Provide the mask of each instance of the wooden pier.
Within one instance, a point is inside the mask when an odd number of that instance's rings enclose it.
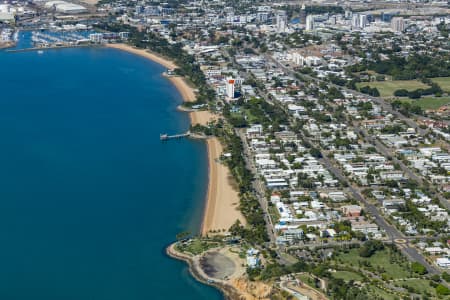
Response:
[[[181,134],[172,135],[164,134],[160,134],[160,139],[161,141],[165,141],[173,139],[180,139],[191,136],[189,130],[188,132]]]

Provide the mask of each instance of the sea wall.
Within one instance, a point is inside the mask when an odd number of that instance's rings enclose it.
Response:
[[[189,267],[189,271],[192,276],[198,281],[204,284],[212,286],[220,290],[223,294],[226,300],[241,300],[242,298],[239,292],[232,286],[219,281],[215,279],[209,278],[206,275],[201,269],[200,264],[196,263],[196,262],[192,256],[185,254],[180,252],[175,249],[175,242],[166,248],[166,253],[169,257],[183,261],[187,263]]]

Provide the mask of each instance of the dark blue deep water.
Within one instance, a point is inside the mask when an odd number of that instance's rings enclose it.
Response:
[[[198,231],[203,208],[207,177],[206,147],[202,142],[184,140],[161,143],[158,138],[161,132],[176,133],[187,130],[189,123],[188,116],[175,110],[182,99],[171,84],[161,76],[163,68],[142,58],[110,49],[69,49],[43,52],[0,53],[0,299],[68,300],[73,299],[137,300],[146,299],[203,299],[214,300],[222,298],[218,291],[198,283],[191,278],[184,263],[167,258],[164,253],[165,246],[174,240],[177,233],[184,230]]]

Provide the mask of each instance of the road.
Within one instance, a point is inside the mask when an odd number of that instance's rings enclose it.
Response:
[[[267,232],[269,236],[270,241],[272,244],[276,244],[276,240],[274,232],[274,228],[268,209],[268,205],[267,200],[265,196],[265,188],[263,184],[259,178],[255,176],[252,187],[257,197],[262,209],[264,213],[264,217],[266,222],[266,226]],[[253,155],[251,151],[247,142],[244,130],[239,130],[239,128],[236,132],[242,140],[244,152],[243,154],[247,167],[251,172],[252,174],[256,175],[258,174],[254,162]]]
[[[419,262],[426,267],[429,273],[434,274],[440,273],[439,269],[428,263],[419,251],[407,242],[400,245],[397,240],[405,240],[405,235],[399,231],[396,227],[387,222],[378,210],[376,206],[367,201],[362,195],[361,189],[349,181],[340,168],[328,157],[328,153],[325,151],[319,160],[339,181],[348,185],[351,195],[357,200],[364,205],[364,209],[374,218],[374,222],[384,231],[392,242],[411,260]],[[416,128],[416,131],[424,133],[424,130],[418,127],[416,123],[393,110],[392,107],[379,98],[368,97],[378,104],[384,109],[400,119],[405,120],[405,123],[410,124],[411,127]],[[266,59],[274,63],[289,75],[294,76],[294,72],[267,54]],[[384,155],[389,157],[393,155],[378,140],[374,139],[374,146]],[[404,171],[408,175],[413,179],[421,179],[401,162],[397,160]],[[302,138],[318,149],[321,147],[301,133]],[[367,95],[344,88],[348,92],[359,94],[367,98]],[[310,77],[311,80],[320,81],[318,79]],[[342,89],[342,87],[331,84],[337,88]],[[369,138],[368,133],[362,136]],[[260,95],[265,98],[265,95]]]
[[[304,295],[292,289],[287,286],[288,285],[288,281],[282,281],[280,284],[281,289],[285,291],[295,297],[295,299],[299,299],[300,300],[304,299],[305,296],[306,298],[306,295]]]
[[[253,175],[256,175],[252,183],[252,187],[264,214],[264,218],[266,226],[266,231],[268,235],[270,242],[267,246],[273,249],[277,252],[278,256],[278,260],[280,264],[288,265],[292,263],[285,259],[282,254],[283,249],[279,247],[276,243],[276,237],[275,232],[274,225],[272,221],[271,216],[268,210],[268,201],[267,201],[265,184],[259,179],[252,152],[248,145],[244,130],[240,129],[236,129],[236,132],[239,136],[243,144],[244,153],[243,153],[247,168],[251,171]]]
[[[437,268],[427,262],[423,256],[419,253],[417,249],[409,245],[408,241],[404,235],[394,226],[388,223],[381,215],[377,208],[363,197],[360,188],[352,184],[339,168],[325,155],[318,160],[340,181],[347,184],[351,193],[354,198],[364,205],[365,210],[374,217],[374,222],[384,231],[392,242],[397,245],[400,250],[411,260],[419,262],[426,267],[429,273],[434,274],[441,272]],[[265,188],[259,178],[255,178],[253,187],[257,194],[258,199],[265,215],[267,230],[271,242],[274,243],[275,237],[273,226],[267,207],[267,200],[265,196]],[[244,156],[246,160],[246,164],[253,174],[258,174],[254,164],[252,152],[250,150],[243,131],[239,129],[238,133],[244,145]],[[403,118],[407,124],[412,122],[411,127],[416,128],[417,132],[424,132],[424,130],[418,127],[416,123],[393,110],[391,106],[386,103],[381,98],[373,102],[378,103],[384,109],[400,119]],[[272,62],[283,69],[287,74],[294,75],[294,72],[269,56],[265,55],[266,60]],[[267,94],[258,89],[257,92],[260,97],[272,104]],[[308,138],[302,134],[303,139],[318,148],[320,148]],[[224,54],[235,65],[237,65],[234,59],[229,57],[228,54]],[[406,243],[398,244],[398,240],[406,240]],[[240,72],[242,77],[246,78],[247,74]],[[346,89],[348,92],[355,93],[353,90]],[[412,173],[408,168],[406,174]],[[317,78],[309,78],[317,81]],[[343,87],[336,86],[338,89]]]
[[[328,156],[328,152],[324,151],[323,150],[322,157],[318,159],[320,163],[326,167],[341,183],[345,183],[348,185],[348,189],[353,197],[353,198],[357,200],[364,205],[365,210],[373,216],[375,222],[381,229],[385,231],[388,236],[390,240],[403,239],[404,235],[393,226],[386,222],[386,220],[381,216],[376,207],[365,199],[362,195],[361,189],[355,185],[351,183],[348,179],[343,173],[341,169],[337,167],[335,163]],[[315,147],[320,147],[311,140],[301,133],[303,139],[305,140]]]
[[[310,80],[318,82],[322,82],[330,86],[354,95],[361,96],[365,98],[370,100],[380,106],[383,110],[388,112],[393,115],[396,119],[404,122],[410,127],[414,128],[418,134],[425,135],[428,131],[420,128],[418,124],[409,118],[408,118],[392,108],[392,106],[383,99],[377,97],[373,97],[369,95],[361,93],[361,92],[337,85],[330,82],[326,81],[310,76],[306,74],[301,74],[301,76]],[[266,53],[265,58],[276,64],[279,67],[285,72],[291,76],[295,76],[296,72],[274,59],[274,58]]]
[[[332,83],[315,78],[305,74],[301,75],[310,80],[312,80],[325,83],[336,88],[358,96],[362,96],[376,103],[384,110],[390,113],[398,120],[402,121],[410,127],[415,129],[419,135],[424,136],[428,133],[428,130],[422,128],[413,120],[405,116],[397,111],[388,103],[382,98],[370,96],[348,88],[336,85]],[[393,159],[409,177],[422,185],[424,184],[423,179],[415,173],[401,161],[397,159],[389,149],[376,139],[369,134],[364,129],[359,128],[359,132],[364,138],[367,141],[374,145],[380,153],[388,157],[392,157]],[[440,204],[448,210],[450,210],[450,202],[442,196],[436,188],[430,185],[430,192],[439,199]],[[276,60],[270,55],[266,54],[265,56],[266,60],[270,61],[275,64],[288,74],[295,77],[295,72]],[[450,149],[450,145],[448,143],[444,142],[446,149]]]
[[[387,157],[392,157],[392,161],[398,165],[399,165],[401,170],[407,175],[407,177],[415,181],[422,186],[426,184],[422,177],[418,175],[409,167],[404,164],[404,162],[396,158],[395,154],[392,150],[387,147],[376,138],[371,135],[366,131],[360,128],[361,129],[355,130],[363,137],[365,141],[374,145],[378,152]],[[429,185],[429,189],[432,194],[437,198],[442,206],[448,210],[450,210],[450,202],[439,193],[433,185]]]

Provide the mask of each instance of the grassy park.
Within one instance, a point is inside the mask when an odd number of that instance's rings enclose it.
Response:
[[[369,86],[372,88],[377,88],[379,92],[381,97],[394,97],[394,91],[401,89],[405,89],[411,91],[421,88],[425,89],[430,87],[429,86],[417,80],[396,80],[392,81],[366,82],[361,82],[357,84],[358,89],[365,86]],[[433,109],[437,109],[442,106],[450,103],[450,96],[440,97],[431,97],[427,96],[416,100],[407,98],[399,98],[402,100],[416,105],[420,107],[424,110]],[[444,92],[450,92],[450,77],[441,77],[437,78],[432,78],[431,80],[436,83],[442,88]]]
[[[202,239],[196,238],[189,240],[185,242],[180,243],[176,245],[177,250],[183,252],[187,252],[193,255],[198,255],[212,248],[217,247],[221,244],[220,243],[213,241],[207,241]]]
[[[411,91],[415,90],[419,88],[425,89],[430,87],[429,86],[417,80],[396,80],[394,81],[390,81],[368,82],[363,82],[357,83],[358,89],[365,86],[369,86],[372,88],[377,88],[379,92],[381,97],[393,97],[395,91],[401,89],[405,89]]]
[[[363,277],[361,275],[354,272],[348,271],[337,271],[332,274],[333,277],[347,281],[353,280],[354,281],[359,281],[363,280]]]
[[[366,258],[359,255],[358,249],[352,249],[345,253],[341,253],[336,257],[336,261],[350,266],[356,268],[361,268],[373,273],[386,276],[386,278],[392,278],[392,279],[409,277],[410,273],[408,270],[408,262],[399,254],[387,248],[381,251],[378,251],[370,257]]]
[[[432,109],[437,109],[442,106],[450,103],[450,97],[424,97],[416,100],[410,99],[402,99],[402,101],[404,101],[417,105],[423,109],[423,110]]]
[[[434,78],[431,78],[432,82],[436,83],[441,87],[444,92],[450,93],[450,77],[438,77]]]
[[[426,293],[432,296],[433,297],[437,297],[436,290],[431,286],[427,280],[419,279],[408,279],[408,280],[397,282],[397,285],[402,287],[406,289],[411,293],[422,294]]]

